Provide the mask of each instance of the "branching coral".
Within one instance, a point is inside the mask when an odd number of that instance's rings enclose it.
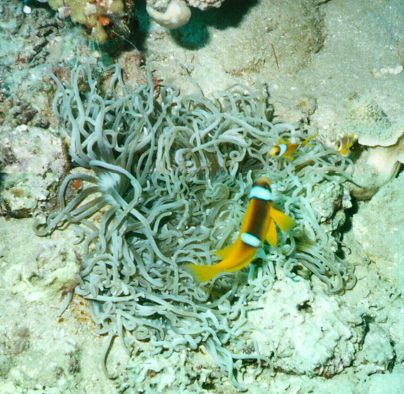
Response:
[[[272,122],[273,113],[266,88],[255,93],[241,87],[217,95],[215,101],[199,96],[180,97],[179,92],[168,86],[155,91],[150,73],[146,85],[129,92],[121,78],[120,68],[116,67],[101,73],[79,65],[72,71],[71,87],[65,87],[56,78],[57,90],[53,106],[70,141],[69,152],[75,164],[90,171],[72,173],[66,177],[59,191],[59,210],[48,217],[45,225],[36,225],[37,234],[44,235],[68,223],[76,223],[84,241],[81,280],[75,292],[90,301],[93,317],[100,333],[107,335],[110,341],[118,335],[131,351],[141,348],[140,344],[147,339],[154,353],[169,356],[172,352],[187,348],[196,349],[203,345],[236,386],[240,386],[234,374],[245,360],[259,360],[263,358],[251,343],[252,354],[236,353],[234,349],[244,349],[246,345],[240,334],[248,331],[247,304],[259,299],[274,279],[275,268],[282,269],[290,276],[303,269],[311,272],[327,284],[330,291],[337,292],[350,285],[352,278],[350,270],[333,252],[334,238],[320,226],[310,202],[314,185],[331,180],[339,185],[344,183],[345,159],[315,142],[303,148],[293,162],[272,160],[267,154],[270,147],[279,137],[297,133],[293,125]],[[184,263],[207,264],[212,263],[212,251],[230,243],[237,234],[248,193],[254,180],[263,174],[272,181],[278,205],[297,222],[289,235],[280,235],[280,246],[261,254],[262,264],[251,264],[249,271],[221,276],[207,286],[196,285],[188,273],[180,267]],[[69,183],[79,179],[85,185],[71,199],[66,198]]]

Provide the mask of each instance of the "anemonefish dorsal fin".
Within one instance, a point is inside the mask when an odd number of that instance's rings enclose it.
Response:
[[[274,247],[275,246],[277,245],[277,235],[276,228],[274,220],[270,220],[268,231],[266,235],[266,240],[269,244],[269,245]]]
[[[214,254],[223,259],[231,253],[233,248],[234,248],[234,243],[233,243],[221,249],[214,251]]]
[[[187,264],[183,266],[187,271],[191,273],[194,278],[195,279],[199,282],[206,282],[212,279],[219,274],[222,270],[223,269],[218,267],[218,264],[210,265],[203,265]]]
[[[290,217],[272,207],[270,209],[270,215],[273,219],[274,221],[279,227],[282,231],[286,231],[288,229],[293,226],[294,222]]]

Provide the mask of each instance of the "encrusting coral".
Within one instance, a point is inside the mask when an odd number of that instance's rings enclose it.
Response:
[[[87,170],[73,172],[64,179],[59,192],[59,209],[35,227],[37,234],[46,235],[67,224],[74,224],[83,241],[83,256],[79,283],[74,292],[90,301],[92,315],[100,333],[106,335],[109,343],[118,336],[132,353],[142,350],[142,342],[147,341],[154,354],[166,357],[182,349],[197,350],[202,344],[235,386],[243,388],[236,377],[243,363],[263,360],[259,347],[252,341],[248,344],[241,334],[248,332],[247,306],[260,299],[274,279],[276,270],[282,270],[291,278],[300,273],[313,274],[326,284],[331,292],[338,292],[354,284],[351,269],[333,253],[338,239],[322,227],[310,203],[315,186],[331,181],[344,186],[347,160],[315,141],[301,148],[293,161],[271,158],[267,152],[280,137],[306,137],[305,132],[290,124],[273,122],[273,111],[266,87],[255,93],[241,86],[219,94],[212,100],[202,96],[180,96],[178,91],[168,86],[155,90],[151,73],[147,77],[147,84],[130,91],[124,84],[118,66],[102,71],[79,65],[72,72],[71,84],[68,88],[55,78],[57,89],[53,105],[70,145],[69,153],[74,164]],[[261,176],[269,178],[276,198],[274,205],[293,218],[296,224],[287,234],[279,234],[279,245],[273,249],[266,246],[248,270],[222,275],[207,285],[196,284],[182,264],[213,264],[213,251],[231,243],[237,234],[253,181]],[[68,185],[79,180],[83,186],[67,199]]]
[[[131,0],[48,0],[49,5],[52,9],[56,10],[61,18],[70,17],[73,22],[82,24],[83,25],[90,29],[92,37],[100,42],[104,42],[108,37],[108,33],[107,29],[117,22],[121,18],[123,18],[125,10],[130,12],[133,5]]]

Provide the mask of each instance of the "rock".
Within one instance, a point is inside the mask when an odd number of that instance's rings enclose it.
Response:
[[[22,220],[0,218],[0,253],[1,259],[6,265],[2,270],[2,279],[13,292],[22,292],[29,302],[55,297],[59,299],[63,289],[67,289],[77,281],[79,268],[77,262],[77,257],[71,245],[75,243],[77,239],[73,232],[67,231],[63,234],[56,232],[52,239],[48,238],[37,238],[33,233],[32,227],[33,219],[20,219]],[[16,251],[14,245],[25,245]]]
[[[362,391],[371,394],[386,394],[384,393],[393,394],[399,394],[403,393],[404,389],[404,371],[402,367],[401,370],[396,370],[391,373],[377,374],[370,376],[367,382],[367,387],[365,386]]]
[[[395,355],[393,348],[390,342],[391,340],[390,336],[377,324],[369,324],[369,331],[366,336],[362,349],[358,353],[355,362],[357,364],[361,364],[361,371],[365,372],[369,375],[380,372],[386,371],[391,363],[394,361]]]
[[[5,215],[19,218],[31,216],[35,210],[44,206],[50,196],[50,190],[55,189],[57,184],[68,168],[68,161],[63,149],[60,139],[52,135],[49,131],[35,127],[30,127],[23,125],[14,129],[6,128],[0,129],[0,135],[3,142],[0,148],[0,162],[2,166],[2,184],[0,188],[0,213]]]
[[[314,293],[310,288],[309,282],[305,281],[293,282],[289,280],[282,280],[275,283],[273,288],[260,303],[262,309],[251,312],[250,317],[256,329],[253,335],[259,344],[261,354],[268,356],[273,355],[272,359],[273,365],[277,370],[288,374],[307,375],[320,375],[328,378],[337,374],[350,365],[361,342],[362,334],[361,330],[351,326],[350,318],[339,313],[339,307],[337,298],[320,292]]]
[[[400,167],[401,155],[404,148],[404,139],[402,138],[399,143],[393,146],[387,147],[378,146],[365,150],[355,162],[353,169],[353,173],[352,177],[356,185],[352,183],[350,186],[351,187],[352,195],[359,200],[368,200],[387,182],[396,175]]]
[[[361,245],[368,258],[374,262],[379,274],[390,280],[397,282],[402,286],[404,285],[404,271],[403,267],[404,261],[404,202],[403,198],[404,188],[404,173],[401,173],[399,176],[381,188],[366,205],[363,205],[353,219],[353,230],[355,238]]]
[[[347,188],[335,181],[326,182],[320,183],[314,186],[310,200],[310,202],[320,222],[325,225],[328,231],[333,231],[344,224],[345,220],[345,215],[344,210],[352,207],[351,197]]]
[[[355,197],[359,199],[364,200],[371,198],[379,188],[397,174],[398,169],[400,165],[404,160],[404,130],[402,116],[392,122],[387,114],[375,100],[367,99],[363,97],[356,101],[347,115],[343,129],[346,133],[352,133],[356,136],[358,143],[364,150],[355,162],[353,178],[362,188],[353,187],[352,192]]]
[[[396,144],[399,138],[402,136],[404,131],[402,126],[393,125],[386,113],[383,110],[376,102],[363,99],[353,106],[347,117],[346,130],[357,135],[359,144],[367,146],[390,146]]]

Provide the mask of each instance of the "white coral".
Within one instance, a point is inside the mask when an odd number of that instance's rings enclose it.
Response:
[[[160,25],[169,29],[175,29],[180,27],[186,24],[189,20],[191,16],[191,12],[185,1],[181,0],[171,0],[167,6],[166,10],[163,13],[154,8],[148,2],[146,9],[150,17],[154,20]]]

